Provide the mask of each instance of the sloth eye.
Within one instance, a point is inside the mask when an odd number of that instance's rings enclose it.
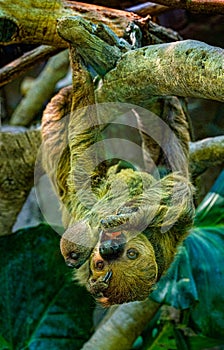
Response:
[[[79,255],[77,253],[73,252],[72,251],[69,255],[70,258],[76,260],[78,259]]]
[[[104,267],[104,262],[101,260],[100,260],[96,262],[95,266],[97,270],[102,270]]]
[[[133,248],[130,248],[127,252],[126,254],[129,259],[133,260],[137,258],[139,254],[137,250]]]

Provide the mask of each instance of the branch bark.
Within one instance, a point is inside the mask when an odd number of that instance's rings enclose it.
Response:
[[[10,234],[15,221],[27,197],[27,196],[33,185],[34,179],[34,168],[37,155],[41,142],[40,132],[36,130],[16,134],[1,132],[0,135],[0,151],[1,155],[0,160],[0,199],[1,197],[0,206],[0,236],[3,235]]]
[[[45,67],[41,73],[32,85],[27,94],[22,100],[15,110],[11,118],[10,123],[12,125],[21,125],[25,126],[30,124],[35,116],[39,112],[43,105],[52,95],[54,91],[56,83],[65,76],[68,70],[69,64],[69,59],[68,52],[66,49],[50,59]]]
[[[129,350],[137,337],[143,330],[148,323],[153,317],[161,306],[160,304],[156,303],[149,299],[142,302],[136,302],[120,305],[108,320],[100,327],[96,331],[87,343],[83,346],[82,350],[115,350],[120,349],[125,350]]]
[[[86,4],[67,0],[26,0],[25,2],[22,0],[15,0],[11,2],[0,0],[0,30],[2,34],[0,44],[7,45],[17,43],[35,43],[41,45],[51,45],[59,47],[66,47],[67,45],[59,36],[56,29],[57,19],[66,16],[75,16],[79,15],[95,23],[102,23],[106,24],[119,36],[123,36],[125,29],[130,21],[138,20],[142,18],[133,13],[119,10],[111,9],[105,7]]]
[[[224,4],[223,0],[187,0],[189,1],[181,0],[153,0],[154,3],[156,3],[170,7],[175,8],[179,8],[186,9],[193,12],[203,13],[218,14],[224,14]]]
[[[61,49],[56,47],[42,45],[31,51],[26,53],[19,58],[13,61],[7,65],[0,69],[0,87],[4,86],[10,82],[14,79],[20,76],[27,70],[31,68],[36,64],[41,62],[58,53]]]
[[[195,142],[190,143],[190,165],[192,176],[196,177],[200,175],[209,168],[214,166],[219,165],[224,163],[224,136],[218,136],[216,137],[208,138]]]
[[[112,102],[114,101],[127,102],[134,104],[142,105],[143,101],[147,101],[150,96],[157,95],[173,95],[187,97],[195,97],[211,99],[219,101],[224,101],[224,50],[220,48],[214,47],[198,41],[192,40],[187,40],[166,44],[154,45],[127,52],[118,62],[115,68],[106,74],[104,78],[99,82],[99,86],[96,92],[98,102]]]
[[[107,73],[99,82],[96,92],[96,97],[98,102],[112,102],[116,101],[135,104],[142,106],[152,96],[160,96],[173,95],[185,97],[195,97],[211,99],[224,102],[224,50],[220,48],[214,47],[198,41],[193,40],[177,41],[172,43],[147,46],[134,50],[130,50],[123,54],[121,50],[116,51],[119,47],[116,42],[115,38],[113,43],[108,43],[104,36],[102,41],[102,33],[98,33],[89,22],[79,17],[68,18],[63,18],[58,21],[58,27],[59,33],[75,47],[80,55],[84,58],[86,64],[92,66],[96,72],[102,76]],[[103,72],[101,66],[104,66]]]

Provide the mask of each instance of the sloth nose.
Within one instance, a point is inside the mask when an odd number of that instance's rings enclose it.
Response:
[[[101,243],[100,247],[99,248],[99,252],[102,258],[108,260],[116,259],[118,257],[123,253],[125,244],[123,241],[120,241],[116,239],[111,239],[113,240],[107,240]]]

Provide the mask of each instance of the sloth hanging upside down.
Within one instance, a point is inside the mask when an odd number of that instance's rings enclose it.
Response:
[[[97,114],[97,109],[94,105],[95,99],[93,82],[88,72],[83,68],[78,56],[73,56],[73,86],[62,89],[49,103],[44,113],[42,125],[43,151],[43,165],[53,184],[61,203],[63,223],[66,229],[61,239],[61,251],[67,265],[74,268],[74,276],[103,306],[108,306],[147,298],[157,282],[173,261],[178,246],[186,236],[192,224],[194,213],[192,198],[192,189],[188,172],[188,153],[189,129],[185,114],[180,101],[175,97],[154,98],[149,101],[148,108],[160,110],[158,120],[162,120],[149,135],[155,135],[155,139],[147,135],[147,127],[152,127],[151,122],[141,119],[141,115],[137,115],[140,132],[145,169],[124,168],[119,161],[106,159],[101,142],[103,130],[111,120],[105,109],[102,117]],[[154,176],[156,166],[166,168],[166,174],[160,178]]]

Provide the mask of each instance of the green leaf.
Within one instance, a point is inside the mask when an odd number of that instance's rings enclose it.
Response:
[[[196,227],[211,226],[224,225],[224,170],[218,178],[211,190],[206,196],[202,202],[198,207],[196,211],[195,224]]]
[[[223,341],[218,339],[214,339],[202,336],[191,336],[193,337],[189,337],[188,342],[189,340],[188,348],[191,350],[201,350],[208,349],[219,346],[219,345],[223,345]]]
[[[190,309],[190,327],[208,337],[224,339],[224,219],[223,215],[224,201],[224,171],[218,179],[208,195],[197,210],[195,223],[197,227],[193,228],[190,234],[180,248],[175,260],[164,277],[160,281],[157,285],[157,289],[150,296],[158,302],[165,303],[180,309]]]
[[[80,349],[82,344],[91,336],[93,302],[88,293],[72,281],[70,272],[65,265],[59,249],[59,235],[48,226],[43,224],[34,228],[25,229],[7,237],[0,237],[0,287],[1,291],[0,308],[0,350],[17,350],[27,349],[31,350],[62,349],[70,350]]]
[[[175,350],[177,349],[176,344],[174,332],[172,324],[167,322],[163,327],[157,338],[156,338],[150,346],[145,348],[145,350],[157,350],[161,349],[166,350]]]

